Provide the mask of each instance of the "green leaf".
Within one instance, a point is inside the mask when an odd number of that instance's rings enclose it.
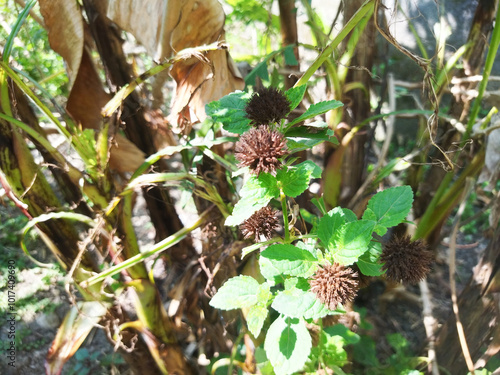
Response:
[[[280,283],[283,277],[282,276],[281,272],[270,259],[264,257],[260,257],[259,262],[259,266],[261,274],[273,285],[277,284],[275,283]]]
[[[285,96],[287,97],[290,102],[290,112],[294,109],[299,105],[302,100],[304,95],[307,88],[307,85],[302,85],[300,86],[291,88],[285,92]]]
[[[256,77],[260,77],[262,80],[267,81],[269,78],[269,76],[267,68],[268,61],[270,57],[269,58],[269,54],[265,59],[258,64],[244,79],[245,79],[245,85],[248,86],[255,86],[256,82]],[[272,54],[271,52],[271,57],[275,55],[276,54],[274,51]]]
[[[289,66],[297,66],[298,64],[294,51],[294,45],[289,45],[285,47],[283,52],[285,60],[285,64]]]
[[[322,169],[309,159],[295,166],[289,167],[287,171],[285,168],[278,170],[277,175],[277,179],[283,189],[283,192],[288,196],[293,198],[303,193],[308,187],[311,179],[321,177]]]
[[[234,208],[231,216],[226,219],[225,224],[227,226],[233,226],[241,224],[244,220],[248,219],[251,215],[268,204],[270,200],[279,196],[279,190],[276,178],[270,174],[266,173],[260,173],[259,176],[252,175],[245,183],[240,192],[241,199],[237,203]]]
[[[346,374],[338,367],[344,366],[347,362],[347,353],[344,348],[345,342],[343,338],[339,336],[335,335],[329,335],[325,330],[320,332],[320,337],[321,343],[317,346],[312,349],[313,356],[315,353],[318,357],[323,353],[323,359],[326,365],[333,370],[334,368],[334,374]]]
[[[364,275],[371,276],[378,276],[384,273],[381,269],[381,264],[378,262],[382,251],[380,242],[371,241],[367,251],[358,258],[357,264],[360,270]]]
[[[334,312],[330,310],[322,303],[317,299],[314,293],[307,291],[305,291],[300,288],[293,287],[293,288],[283,291],[278,292],[271,306],[280,313],[284,315],[297,318],[314,319],[321,318]]]
[[[388,228],[399,224],[406,218],[412,206],[413,198],[413,193],[411,187],[407,186],[402,186],[398,187],[392,187],[378,193],[369,200],[367,209],[368,213],[363,214],[363,219],[365,219],[365,214],[372,220],[373,214],[375,215],[378,226]],[[381,230],[377,227],[377,233]],[[372,212],[368,211],[369,208]]]
[[[350,330],[342,324],[335,324],[335,325],[324,328],[324,331],[328,334],[332,336],[338,336],[342,337],[345,343],[345,345],[351,344],[355,344],[360,341],[360,336]]]
[[[331,129],[326,129],[316,128],[308,126],[299,126],[301,127],[288,128],[285,132],[287,140],[287,145],[290,151],[296,152],[307,147],[311,147],[315,145],[320,144],[326,141],[330,142],[334,144],[339,144],[337,139],[333,134],[329,134]]]
[[[280,316],[272,323],[268,330],[264,344],[264,348],[267,356],[273,366],[276,375],[285,375],[294,373],[302,369],[306,362],[312,347],[312,343],[310,335],[303,320],[288,318]]]
[[[352,222],[357,220],[356,216],[351,210],[343,208],[337,207],[330,211],[320,219],[318,227],[318,236],[326,248],[328,244],[336,231],[343,225],[348,222]]]
[[[287,126],[291,126],[295,124],[299,123],[305,120],[327,112],[327,111],[335,109],[344,105],[341,101],[331,100],[329,101],[325,101],[314,104],[309,107],[302,115],[290,122]]]
[[[228,280],[217,292],[211,300],[209,304],[214,307],[219,309],[226,310],[241,308],[250,307],[256,304],[258,300],[257,296],[259,292],[260,286],[256,280],[250,276],[240,275],[241,276],[234,277]]]
[[[368,336],[362,335],[358,343],[354,345],[353,349],[353,353],[355,361],[364,365],[368,366],[368,368],[377,368],[380,366],[379,362],[377,358],[376,348],[374,340]]]
[[[367,249],[372,237],[373,228],[375,227],[375,222],[367,220],[360,220],[344,224],[339,230],[335,232],[328,243],[328,253],[333,259],[336,262],[343,265],[350,265],[357,261],[359,256],[361,256]]]
[[[236,91],[225,96],[218,101],[211,102],[206,105],[206,114],[211,117],[214,121],[222,123],[225,130],[232,133],[241,134],[250,129],[250,119],[247,118],[244,109],[249,98],[250,98],[251,94],[243,91]]]
[[[275,268],[281,274],[293,276],[298,276],[306,278],[312,275],[316,270],[318,261],[309,251],[301,249],[289,244],[277,244],[270,246],[261,253],[261,258],[267,258],[270,262],[273,268]],[[261,262],[261,273],[263,265]]]
[[[321,214],[326,215],[326,207],[324,201],[324,197],[322,196],[318,198],[315,198],[317,197],[311,199],[311,203],[319,210]]]
[[[263,282],[265,283],[259,285],[259,290],[257,296],[257,303],[260,304],[267,306],[267,302],[269,301],[272,296],[272,294],[270,290],[270,286],[267,282]]]
[[[95,129],[84,129],[78,138],[86,155],[87,158],[86,163],[90,164],[92,167],[97,165],[97,143],[95,139]]]
[[[256,339],[261,331],[268,314],[268,310],[267,306],[259,303],[259,304],[252,306],[248,312],[246,317],[247,325],[249,330]]]

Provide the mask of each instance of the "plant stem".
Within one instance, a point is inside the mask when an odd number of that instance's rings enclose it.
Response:
[[[500,19],[500,8],[498,6],[495,25],[491,39],[483,73],[483,78],[478,87],[478,93],[473,105],[465,133],[464,133],[460,147],[463,147],[469,138],[472,128],[479,113],[483,96],[487,86],[489,78],[495,59],[500,43],[500,22],[497,21]]]
[[[373,10],[374,6],[374,0],[367,0],[353,16],[340,32],[326,48],[322,52],[304,74],[297,82],[293,87],[297,87],[307,83],[311,77],[320,67],[323,63],[334,51],[338,46],[357,24],[361,22],[363,18],[368,13]]]
[[[284,225],[285,243],[290,243],[290,238],[289,225],[288,216],[287,205],[286,196],[284,193],[282,188],[280,188],[280,197],[282,208]]]
[[[212,206],[200,215],[197,221],[192,224],[191,226],[183,228],[174,234],[157,243],[150,249],[134,256],[86,280],[81,283],[81,287],[86,288],[116,274],[120,273],[121,271],[129,268],[151,256],[159,253],[169,248],[183,240],[187,235],[202,224],[205,220],[213,206]]]

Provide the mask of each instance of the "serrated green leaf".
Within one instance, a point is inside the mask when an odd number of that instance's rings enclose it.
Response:
[[[216,308],[224,310],[228,310],[240,308],[250,307],[256,304],[258,300],[257,296],[259,292],[260,286],[256,280],[250,276],[240,275],[241,276],[234,277],[230,279],[221,287],[210,301],[210,305]]]
[[[320,219],[318,227],[318,236],[326,248],[328,244],[336,231],[343,225],[348,222],[352,222],[357,220],[356,216],[351,210],[343,208],[337,207],[330,211]]]
[[[277,283],[281,282],[282,277],[278,277],[281,275],[281,272],[274,264],[270,259],[262,257],[260,257],[259,262],[259,266],[261,274],[273,285]]]
[[[366,220],[371,220],[377,222],[378,220],[378,218],[376,214],[369,208],[367,208],[363,214],[362,218]]]
[[[267,306],[267,303],[272,296],[269,283],[265,282],[264,283],[259,285],[259,290],[257,296],[257,303],[260,304]]]
[[[248,219],[251,215],[268,204],[270,200],[279,196],[279,190],[276,178],[270,174],[266,173],[260,173],[259,176],[252,175],[245,183],[240,192],[241,199],[237,203],[234,208],[231,216],[226,219],[225,224],[227,226],[233,226],[241,224],[244,220]]]
[[[300,116],[287,125],[291,126],[305,120],[327,112],[336,108],[343,106],[342,102],[334,100],[325,101],[313,104]]]
[[[318,319],[330,314],[334,314],[334,311],[329,310],[324,304],[320,302],[312,292],[302,290],[301,288],[293,287],[287,290],[278,292],[271,306],[280,313],[284,315],[297,318],[314,319]]]
[[[344,348],[345,344],[344,340],[341,336],[335,335],[329,335],[326,331],[322,331],[322,335],[321,336],[323,353],[328,353],[324,358],[328,367],[332,368],[340,366],[343,366],[348,362],[347,353]],[[339,373],[338,369],[333,373],[338,374],[346,374],[341,370]]]
[[[318,261],[309,251],[301,249],[289,244],[278,244],[270,246],[260,254],[261,258],[267,258],[275,269],[280,272],[278,273],[293,276],[298,276],[306,278],[312,275],[316,270]],[[261,273],[263,266],[261,263]]]
[[[362,273],[367,276],[378,276],[382,274],[381,265],[379,262],[380,255],[382,251],[380,242],[371,241],[368,247],[368,250],[360,256],[356,264],[357,264],[361,272]]]
[[[283,189],[283,192],[288,196],[293,198],[303,193],[308,187],[311,179],[321,177],[322,169],[309,159],[295,166],[289,167],[288,170],[280,169],[277,173],[277,179]]]
[[[287,97],[290,102],[290,112],[294,109],[299,105],[302,100],[304,95],[307,88],[307,85],[302,85],[300,86],[291,88],[285,92],[285,96]]]
[[[280,316],[272,323],[268,330],[264,344],[264,348],[267,356],[273,366],[276,375],[284,375],[291,374],[302,369],[306,362],[311,350],[312,344],[311,338],[303,320],[287,318]]]
[[[357,261],[359,256],[361,256],[367,249],[372,237],[373,230],[376,222],[367,220],[357,220],[359,221],[350,222],[343,225],[333,235],[328,243],[328,255],[336,262],[342,265],[350,265]]]
[[[392,187],[378,193],[369,200],[367,208],[371,210],[376,217],[378,225],[388,228],[399,224],[406,218],[412,206],[413,198],[413,193],[411,187],[407,186],[401,186],[397,187]],[[372,215],[370,211],[367,215]]]
[[[378,234],[380,236],[382,236],[386,234],[388,229],[384,226],[377,224],[374,229],[374,232]]]
[[[249,98],[250,98],[251,94],[243,91],[236,91],[225,96],[218,101],[208,103],[205,108],[207,115],[211,117],[214,121],[222,123],[225,130],[232,133],[241,134],[250,129],[250,119],[247,118],[244,109]]]
[[[259,303],[259,304],[252,306],[248,312],[246,317],[247,325],[249,330],[256,339],[260,333],[268,314],[268,310],[267,306]]]

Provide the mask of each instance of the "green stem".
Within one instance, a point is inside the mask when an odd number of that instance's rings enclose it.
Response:
[[[151,256],[159,253],[169,248],[183,240],[186,236],[203,223],[212,207],[201,214],[197,221],[190,226],[183,228],[174,234],[157,243],[150,249],[134,256],[86,280],[81,283],[81,288],[86,288],[99,282],[104,280],[105,278],[113,276],[124,270],[129,268]]]
[[[340,32],[326,48],[322,52],[304,74],[297,82],[293,87],[297,87],[306,84],[312,76],[320,67],[323,63],[334,51],[338,46],[344,39],[352,30],[367,14],[373,10],[374,6],[374,0],[367,0],[353,16]]]
[[[280,188],[280,197],[282,208],[284,225],[285,243],[290,243],[290,238],[289,225],[288,216],[287,205],[286,196],[284,193],[282,188]]]
[[[45,105],[38,98],[32,91],[22,80],[19,75],[14,72],[6,62],[0,61],[0,66],[12,80],[39,108],[57,127],[62,134],[70,141],[72,137],[70,133],[63,125]]]
[[[487,55],[483,73],[483,78],[478,88],[478,94],[474,102],[465,133],[464,133],[460,147],[463,147],[469,138],[472,128],[479,113],[483,96],[487,86],[489,78],[495,59],[500,43],[500,21],[500,5],[497,9],[496,20],[491,40],[489,45],[490,47]]]

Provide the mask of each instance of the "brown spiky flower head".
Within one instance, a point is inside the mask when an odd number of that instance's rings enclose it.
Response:
[[[424,279],[430,270],[431,264],[434,258],[433,254],[428,248],[425,242],[421,239],[412,242],[409,234],[401,237],[396,237],[384,245],[380,260],[384,264],[381,269],[386,271],[386,278],[391,281],[400,282],[407,284],[415,284]]]
[[[309,282],[312,292],[316,294],[317,298],[331,310],[335,310],[339,304],[344,304],[349,301],[351,301],[355,298],[358,288],[357,272],[350,268],[335,263],[332,265],[327,264],[320,266]]]
[[[245,106],[246,117],[250,119],[252,123],[257,125],[274,123],[279,121],[287,116],[290,111],[290,103],[287,97],[278,89],[271,87],[268,88],[264,87],[253,93],[253,94]]]
[[[281,133],[275,130],[271,130],[268,126],[262,125],[257,128],[253,128],[243,134],[235,145],[236,157],[240,162],[239,167],[248,166],[251,172],[258,175],[262,172],[270,173],[274,173],[282,164],[279,159],[287,153],[286,139]]]
[[[262,235],[267,240],[271,239],[274,230],[276,230],[279,224],[278,221],[278,210],[273,210],[270,206],[266,206],[253,214],[251,217],[246,220],[240,225],[240,229],[243,234],[245,239],[255,236],[256,242],[260,241]]]

